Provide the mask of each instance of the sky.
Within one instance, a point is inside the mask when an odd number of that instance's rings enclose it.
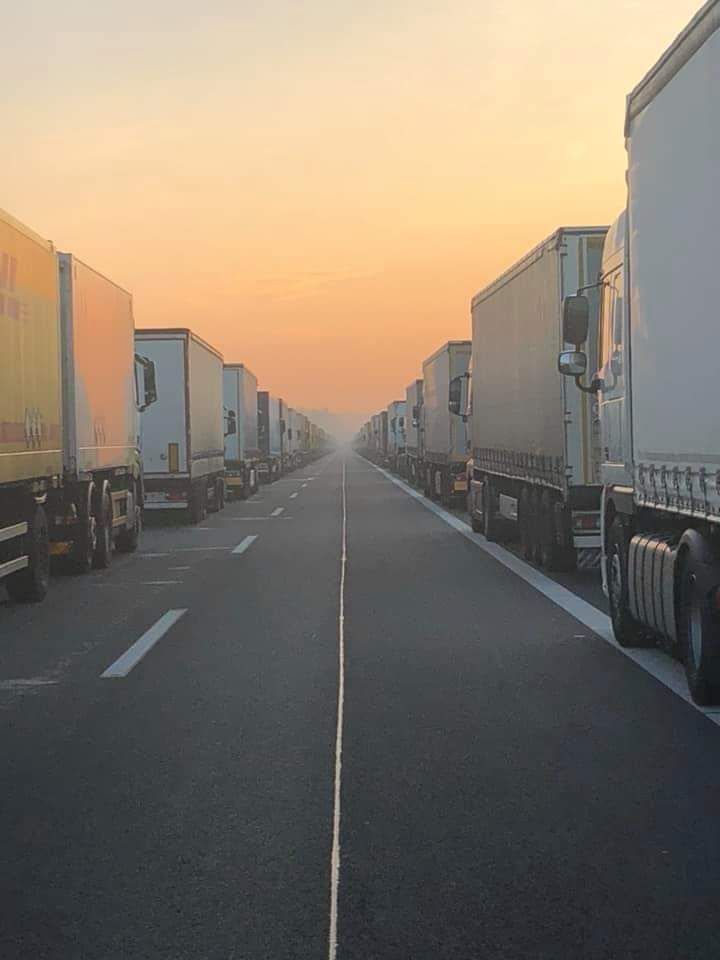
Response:
[[[559,225],[611,223],[625,201],[624,98],[698,9],[701,0],[603,0],[602,5],[566,0],[208,0],[62,0],[27,0],[3,10],[1,207],[133,292],[137,326],[189,326],[220,349],[228,362],[244,362],[258,375],[261,386],[302,408],[330,409],[350,423],[404,396],[404,387],[420,373],[422,360],[448,339],[468,338],[470,297]]]

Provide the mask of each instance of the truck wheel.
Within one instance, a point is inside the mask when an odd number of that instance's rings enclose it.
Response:
[[[97,524],[94,505],[95,497],[92,485],[87,492],[87,504],[77,523],[79,530],[78,535],[75,541],[72,554],[72,563],[78,573],[87,573],[92,569],[97,543]]]
[[[474,533],[483,533],[484,527],[483,518],[478,516],[475,507],[475,500],[474,496],[471,492],[468,497],[468,510],[470,517],[471,527]]]
[[[128,513],[132,512],[133,520],[132,525],[121,532],[117,540],[117,548],[119,552],[129,553],[135,551],[139,544],[139,540],[142,527],[142,512],[139,501],[137,484],[133,483],[128,493]]]
[[[552,572],[563,570],[567,561],[566,552],[558,541],[558,535],[555,506],[555,499],[546,489],[540,496],[538,522],[540,565]]]
[[[49,533],[46,513],[42,506],[37,506],[28,525],[27,542],[28,567],[12,574],[5,581],[8,594],[14,601],[23,603],[38,602],[44,598],[48,590],[50,572]]]
[[[615,638],[621,647],[627,648],[653,646],[654,642],[646,629],[634,619],[630,612],[629,604],[628,569],[629,535],[620,517],[615,517],[608,533],[607,577],[610,614]]]
[[[489,542],[495,542],[499,539],[500,531],[499,527],[500,523],[495,513],[495,492],[492,484],[490,480],[486,478],[483,488],[483,526],[482,531]]]
[[[221,509],[220,500],[220,489],[219,485],[220,481],[216,480],[212,487],[212,498],[207,498],[207,510],[208,514],[213,513],[217,513]]]
[[[99,513],[97,528],[96,548],[93,558],[93,566],[98,569],[105,569],[110,566],[113,548],[113,516],[112,501],[109,493],[106,489],[102,495],[98,513]]]
[[[699,582],[696,558],[687,553],[680,572],[678,621],[681,649],[684,657],[686,677],[689,691],[695,703],[705,706],[720,703],[720,625],[717,612],[710,607],[710,597],[703,595]]]
[[[207,504],[205,483],[203,482],[194,487],[191,492],[190,513],[190,520],[193,525],[201,522],[207,517]]]
[[[216,501],[218,505],[218,510],[223,510],[225,506],[225,484],[223,479],[219,478],[217,481]]]
[[[524,559],[531,562],[535,559],[535,529],[536,519],[533,507],[533,497],[527,487],[523,487],[519,500],[519,531],[521,552]]]
[[[451,482],[452,484],[451,476],[441,472],[439,473],[441,489],[440,500],[443,506],[450,509],[452,496],[451,491]]]

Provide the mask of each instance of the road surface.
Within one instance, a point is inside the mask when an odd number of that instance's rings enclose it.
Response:
[[[565,590],[502,550],[494,554],[456,518],[424,504],[385,474],[354,455],[334,455],[293,474],[194,529],[170,522],[146,530],[138,555],[116,556],[112,570],[55,579],[46,603],[31,608],[0,603],[0,718],[3,757],[0,957],[59,960],[270,960],[336,957],[342,960],[476,960],[480,958],[706,958],[719,955],[720,733],[716,720],[685,702],[675,667],[651,651],[634,662],[608,643],[605,614],[586,602],[596,588]]]

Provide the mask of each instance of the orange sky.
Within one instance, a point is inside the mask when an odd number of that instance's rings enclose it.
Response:
[[[427,355],[445,340],[468,336],[470,295],[560,223],[603,223],[612,220],[624,201],[624,97],[699,7],[699,0],[604,0],[601,5],[567,0],[282,0],[191,3],[186,0],[63,0],[36,0],[3,13],[3,35],[13,39],[0,65],[4,91],[2,207],[134,292],[137,325],[189,325],[221,349],[228,360],[246,362],[266,387],[296,405],[368,413],[401,395]]]

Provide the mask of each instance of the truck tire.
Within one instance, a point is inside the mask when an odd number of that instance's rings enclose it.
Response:
[[[535,532],[536,520],[532,492],[524,485],[519,498],[519,532],[521,552],[524,559],[530,562],[535,560]]]
[[[93,558],[93,564],[96,569],[107,569],[111,564],[113,548],[113,509],[109,490],[104,489],[98,507],[96,548]]]
[[[688,550],[682,563],[679,577],[678,606],[678,622],[680,646],[684,660],[686,677],[689,691],[694,702],[700,705],[709,706],[720,702],[720,623],[717,612],[711,608],[709,596],[704,595],[700,582],[702,578],[698,560]]]
[[[133,520],[132,525],[126,528],[119,534],[116,545],[119,552],[128,553],[135,552],[139,544],[139,540],[142,527],[142,510],[139,502],[138,489],[137,483],[133,482],[130,487],[128,501],[128,513],[132,510]]]
[[[558,541],[562,538],[559,535],[556,512],[556,498],[546,489],[540,499],[540,508],[538,520],[540,564],[551,572],[568,571],[573,569],[575,565],[575,550]]]
[[[495,510],[495,491],[492,482],[486,478],[483,489],[483,526],[482,531],[486,539],[490,542],[497,542],[500,538],[500,521],[496,515]]]
[[[606,564],[607,568],[608,595],[611,619],[615,638],[621,647],[628,648],[654,646],[654,641],[649,631],[634,619],[629,609],[628,574],[628,558],[630,535],[621,518],[616,515],[609,529],[607,538],[608,548]]]
[[[452,477],[449,471],[446,473],[440,471],[441,489],[440,500],[443,506],[449,509],[451,505],[452,495],[451,491]]]
[[[95,513],[95,499],[94,486],[91,484],[86,492],[86,504],[77,522],[78,532],[72,552],[72,564],[77,572],[83,574],[92,570],[97,543],[97,523]]]
[[[5,582],[8,594],[15,602],[26,603],[41,602],[48,590],[50,572],[49,531],[46,513],[42,506],[37,506],[28,524],[27,543],[27,554],[29,561],[29,566],[10,575]]]
[[[207,515],[207,502],[205,481],[204,481],[192,487],[190,506],[190,521],[193,525],[199,523],[206,519]]]

